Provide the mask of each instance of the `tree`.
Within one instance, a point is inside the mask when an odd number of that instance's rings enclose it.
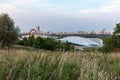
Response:
[[[114,36],[119,33],[120,33],[120,23],[119,23],[115,25],[117,26],[116,27],[114,32],[113,33]]]
[[[114,31],[112,36],[108,38],[107,37],[104,41],[104,47],[102,48],[103,52],[107,52],[105,53],[115,51],[117,48],[117,50],[120,49],[120,23],[116,24],[116,26],[115,31]]]
[[[114,52],[114,50],[117,46],[117,41],[116,37],[112,37],[114,36],[107,38],[104,40],[104,45],[102,49],[103,52],[107,53],[111,53],[113,50]]]
[[[54,51],[56,49],[55,40],[51,38],[48,38],[44,39],[44,44],[42,46],[43,49],[50,50]]]
[[[17,28],[14,27],[14,23],[13,19],[10,18],[8,14],[4,13],[5,14],[0,14],[0,47],[5,48],[5,47],[9,47],[15,42],[18,37],[19,30],[18,26]]]
[[[117,46],[116,44],[117,48],[119,48],[120,50],[120,23],[118,23],[117,25],[116,23],[116,28],[115,29],[113,37],[114,35],[117,39]]]
[[[35,48],[39,48],[39,49],[43,48],[43,43],[44,45],[45,41],[43,38],[39,37],[37,37],[34,42],[34,46]]]
[[[28,41],[28,46],[32,46],[33,47],[35,39],[33,35],[31,36],[29,36]]]

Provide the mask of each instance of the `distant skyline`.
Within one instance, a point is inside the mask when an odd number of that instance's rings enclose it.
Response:
[[[66,32],[79,31],[88,31],[88,32],[93,30],[97,32],[103,29],[104,27],[109,32],[113,30],[113,27],[115,27],[117,23],[120,23],[120,0],[0,0],[0,13],[8,13],[13,20],[14,20],[16,26],[19,26],[21,30],[21,32],[28,32],[29,30],[38,26],[40,26],[42,31],[60,32],[62,31]]]

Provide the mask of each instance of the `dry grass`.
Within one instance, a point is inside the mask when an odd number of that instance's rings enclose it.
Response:
[[[96,53],[89,52],[89,53],[71,52],[52,52],[46,51],[40,50],[42,51],[36,51],[20,49],[19,50],[15,49],[16,50],[0,50],[0,80],[120,80],[120,55],[119,53],[103,54],[98,52]]]

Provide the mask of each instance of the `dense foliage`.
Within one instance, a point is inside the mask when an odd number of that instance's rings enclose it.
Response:
[[[0,47],[5,48],[5,47],[9,47],[15,42],[18,37],[18,35],[19,29],[14,27],[14,23],[12,19],[10,18],[8,14],[0,14]]]
[[[120,32],[120,23],[118,24],[116,24],[116,26],[115,31],[114,31],[112,36],[108,38],[104,39],[104,46],[102,50],[104,51],[102,52],[106,52],[106,53],[114,51],[120,51],[120,34],[119,36]]]
[[[26,37],[22,39],[24,40],[20,40],[18,43],[19,45],[28,46],[40,49],[53,50],[51,51],[58,50],[64,50],[65,51],[72,50],[75,48],[73,46],[66,42],[67,43],[62,43],[58,40],[56,40],[52,38],[42,38],[40,37],[34,38],[34,36],[29,36],[31,37],[27,38]]]

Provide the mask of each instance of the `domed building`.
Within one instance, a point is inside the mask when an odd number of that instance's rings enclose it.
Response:
[[[87,38],[76,36],[70,36],[68,37],[67,37],[60,39],[60,41],[65,42],[67,42],[74,45],[75,47],[75,49],[90,48],[92,48],[90,47],[95,48],[99,48],[103,46],[103,40],[98,38]]]

